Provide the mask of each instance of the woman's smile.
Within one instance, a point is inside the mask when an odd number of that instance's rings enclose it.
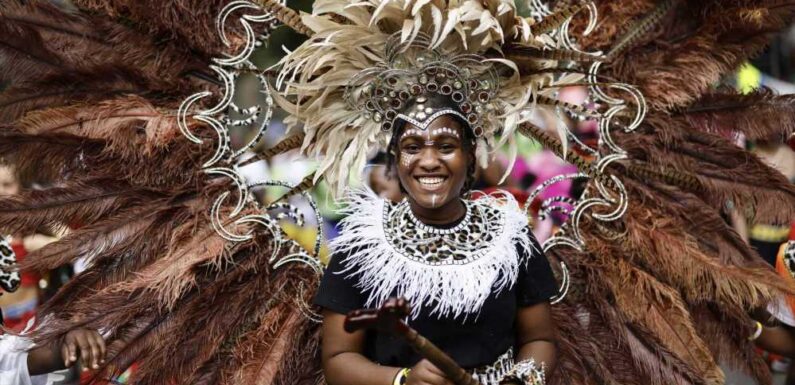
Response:
[[[436,191],[441,189],[446,181],[448,180],[448,176],[438,175],[419,175],[414,177],[426,191]]]

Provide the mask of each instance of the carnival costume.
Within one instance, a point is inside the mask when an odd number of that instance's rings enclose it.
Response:
[[[580,172],[543,183],[539,190],[562,179],[589,179],[583,199],[545,199],[540,211],[568,213],[567,223],[543,247],[563,288],[552,305],[560,356],[549,383],[596,384],[720,384],[725,378],[717,363],[729,364],[768,384],[771,377],[748,338],[754,331],[749,312],[795,290],[762,261],[720,217],[728,205],[759,221],[789,221],[795,205],[795,191],[785,178],[721,134],[741,133],[750,139],[793,134],[793,99],[761,90],[745,95],[712,86],[768,43],[769,34],[789,24],[795,11],[790,3],[771,0],[674,1],[630,0],[529,2],[531,15],[520,17],[513,3],[499,0],[316,1],[311,14],[299,14],[275,1],[214,0],[210,1],[73,0],[75,8],[59,8],[45,1],[1,0],[0,5],[0,80],[7,86],[0,96],[0,152],[20,173],[43,172],[54,186],[0,201],[0,233],[28,233],[44,227],[79,226],[62,239],[28,255],[21,268],[45,270],[85,257],[92,263],[39,310],[38,341],[54,340],[76,326],[106,330],[110,357],[95,379],[108,378],[136,362],[138,384],[315,384],[323,381],[319,365],[317,313],[308,305],[323,268],[316,258],[321,240],[309,251],[284,235],[279,220],[305,221],[284,198],[263,205],[253,200],[252,189],[280,189],[312,201],[306,190],[323,178],[339,196],[364,165],[369,150],[386,145],[397,117],[420,126],[447,105],[474,130],[479,162],[488,162],[496,147],[512,148],[515,135],[528,135],[579,168]],[[230,148],[229,127],[254,124],[263,133],[276,106],[286,111],[294,132],[256,158],[263,159],[297,148],[318,159],[318,170],[296,185],[270,180],[244,180],[237,169],[260,135],[238,148]],[[253,51],[281,23],[310,38],[272,69],[260,72],[247,60]],[[553,136],[530,123],[528,113],[536,110],[599,122],[600,141],[595,149],[581,142],[561,123]],[[247,73],[258,77],[266,106],[242,108],[233,102],[236,78]],[[592,108],[557,101],[556,90],[571,85],[589,87]],[[458,313],[473,304],[442,301],[436,311]],[[512,265],[494,264],[492,268],[514,271]],[[384,298],[378,294],[367,300],[374,305]],[[361,265],[376,263],[362,256]]]
[[[315,303],[341,315],[362,308],[378,308],[391,297],[407,298],[412,306],[408,323],[430,341],[434,342],[463,368],[468,369],[481,385],[496,385],[505,378],[514,366],[515,320],[518,308],[546,302],[557,294],[558,288],[547,261],[529,230],[526,216],[511,196],[486,196],[476,200],[465,200],[466,214],[459,220],[444,226],[425,225],[413,215],[407,199],[395,205],[366,192],[349,195],[340,236],[332,241],[333,257],[319,287]],[[396,367],[410,367],[422,359],[407,343],[387,332],[372,331],[366,337],[364,355],[378,364]]]

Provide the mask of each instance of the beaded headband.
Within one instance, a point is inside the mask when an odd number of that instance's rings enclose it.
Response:
[[[429,125],[438,117],[444,115],[454,115],[460,118],[464,121],[468,120],[463,114],[451,108],[447,108],[435,109],[431,107],[427,107],[423,104],[416,104],[415,107],[417,111],[411,111],[408,115],[398,114],[395,121],[402,120],[412,124],[422,130],[426,130]],[[394,122],[391,128],[395,127]],[[418,101],[418,103],[423,103],[422,101]]]

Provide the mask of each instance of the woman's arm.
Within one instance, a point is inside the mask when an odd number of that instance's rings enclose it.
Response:
[[[368,359],[362,354],[364,347],[365,331],[359,331],[352,333],[348,333],[343,329],[345,317],[346,316],[326,310],[323,314],[324,318],[322,329],[322,359],[323,369],[326,380],[329,385],[392,385],[397,374],[402,368],[383,366],[376,364]],[[454,385],[444,377],[442,372],[427,360],[422,360],[411,369],[406,385]]]
[[[380,366],[367,359],[362,353],[364,347],[365,331],[359,331],[352,333],[347,333],[343,327],[346,316],[325,310],[322,331],[322,359],[324,374],[329,385],[392,385],[392,381],[400,368]]]
[[[790,358],[795,358],[795,329],[781,325],[782,326],[764,327],[761,333],[755,342],[757,346],[769,352]]]
[[[545,373],[548,375],[552,372],[555,366],[557,355],[557,350],[549,302],[543,302],[535,305],[520,308],[517,314],[517,345],[519,348],[516,358],[516,362],[527,360],[533,358],[538,365],[545,364]]]

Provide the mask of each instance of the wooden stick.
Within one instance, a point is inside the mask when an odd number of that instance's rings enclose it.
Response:
[[[405,323],[402,319],[409,314],[409,305],[405,299],[391,298],[380,309],[372,310],[357,310],[350,313],[346,316],[344,327],[346,331],[351,332],[363,329],[376,329],[386,332],[396,333],[405,339],[409,345],[423,357],[444,372],[446,377],[458,385],[481,385],[471,375],[462,368],[451,358],[434,344]]]

